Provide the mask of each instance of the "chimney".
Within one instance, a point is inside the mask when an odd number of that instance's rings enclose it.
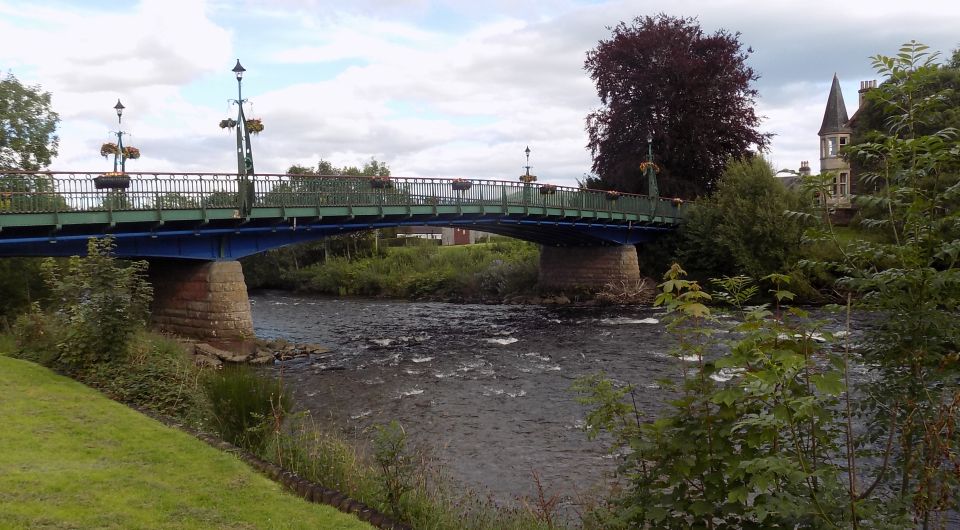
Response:
[[[811,170],[809,165],[809,161],[802,161],[800,165],[799,174],[802,177],[811,176]]]
[[[869,80],[867,81],[860,81],[860,88],[858,92],[859,96],[859,108],[863,108],[865,100],[865,96],[868,91],[877,87],[877,80]]]

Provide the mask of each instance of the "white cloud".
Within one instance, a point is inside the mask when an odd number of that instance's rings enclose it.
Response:
[[[243,88],[267,128],[253,143],[258,171],[279,172],[294,163],[314,164],[321,156],[339,165],[361,163],[372,155],[389,163],[396,173],[408,175],[449,175],[515,179],[524,163],[523,148],[530,144],[534,171],[544,180],[570,185],[591,167],[583,118],[598,104],[593,86],[582,68],[585,52],[610,33],[605,27],[644,14],[697,15],[707,33],[721,27],[743,32],[741,41],[757,50],[749,60],[761,76],[758,112],[768,117],[761,129],[775,133],[770,155],[777,166],[795,168],[801,159],[816,165],[817,135],[830,76],[836,71],[847,88],[871,76],[867,55],[895,52],[900,43],[913,37],[945,52],[957,45],[953,31],[960,17],[960,8],[953,2],[930,2],[930,10],[900,3],[859,1],[819,5],[797,0],[763,4],[730,0],[708,4],[692,0],[579,4],[571,0],[482,3],[366,0],[349,4],[308,0],[176,1],[145,0],[130,9],[106,12],[74,7],[22,6],[0,0],[0,61],[27,82],[39,82],[54,94],[54,106],[62,114],[61,153],[55,168],[103,168],[96,149],[115,126],[112,104],[120,96],[128,108],[124,126],[145,156],[134,164],[141,169],[230,171],[235,163],[232,136],[215,127],[227,108],[224,96],[207,94],[212,90],[233,90],[229,69],[238,55],[248,69]],[[854,111],[856,94],[847,89],[848,109]]]

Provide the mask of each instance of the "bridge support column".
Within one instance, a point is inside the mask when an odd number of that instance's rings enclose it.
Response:
[[[154,288],[154,300],[152,308],[152,324],[157,328],[184,336],[205,340],[230,341],[254,338],[250,304],[240,263],[236,261],[203,262],[192,260],[165,260],[150,260],[150,280]]]
[[[581,290],[598,291],[608,283],[625,281],[632,284],[641,280],[636,247],[631,245],[608,247],[563,247],[541,246],[539,269],[539,283],[542,288],[557,290]]]

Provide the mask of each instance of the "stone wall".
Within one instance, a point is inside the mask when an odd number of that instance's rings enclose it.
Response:
[[[228,341],[254,338],[250,305],[242,270],[239,261],[206,262],[193,260],[151,260],[149,272],[154,291],[154,300],[152,308],[152,324],[162,330],[197,339]]]
[[[542,288],[557,290],[576,289],[595,291],[604,287],[607,283],[620,282],[637,283],[640,279],[639,264],[635,245],[630,245],[610,247],[562,247],[542,246],[540,256],[539,283]]]

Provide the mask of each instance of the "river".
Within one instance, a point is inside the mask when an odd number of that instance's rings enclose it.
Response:
[[[269,291],[250,295],[257,337],[320,344],[331,352],[285,363],[283,376],[299,407],[355,433],[376,424],[399,420],[414,443],[429,447],[455,481],[502,501],[535,493],[531,473],[536,470],[548,492],[571,497],[601,483],[616,467],[602,440],[589,441],[583,431],[585,408],[576,402],[570,385],[579,377],[601,371],[639,388],[637,407],[654,413],[664,397],[656,381],[679,376],[678,361],[666,354],[673,342],[660,321],[664,312],[652,308],[610,309],[508,305],[482,305],[328,298]]]

